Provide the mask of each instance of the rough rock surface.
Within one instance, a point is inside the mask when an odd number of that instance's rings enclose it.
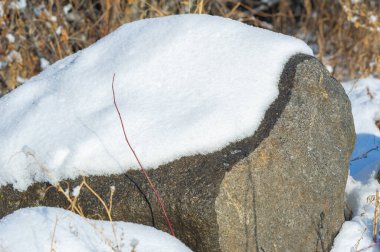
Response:
[[[253,136],[232,144],[213,154],[185,157],[148,172],[164,201],[177,237],[195,251],[328,251],[344,219],[344,193],[348,170],[348,163],[355,139],[354,129],[349,100],[341,86],[315,58],[303,55],[296,55],[289,60],[282,74],[279,86],[280,95],[267,112],[264,120]],[[130,171],[126,174],[109,176],[90,176],[86,180],[101,197],[108,200],[110,193],[110,186],[116,186],[116,191],[113,198],[113,220],[123,220],[152,225],[167,232],[167,226],[152,192],[146,180],[140,171]],[[25,192],[15,191],[10,184],[0,189],[0,218],[22,207],[42,205],[68,207],[69,203],[62,194],[48,184],[39,183],[32,186]],[[102,217],[106,219],[105,211],[97,199],[84,189],[80,194],[79,201],[87,216],[97,218]],[[72,188],[80,183],[82,178],[60,182],[62,186]]]

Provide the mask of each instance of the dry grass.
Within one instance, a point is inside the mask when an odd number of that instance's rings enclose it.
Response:
[[[377,229],[379,213],[379,192],[380,191],[376,190],[375,201],[374,219],[373,230],[373,239],[374,243],[377,243]]]
[[[89,185],[83,176],[81,184],[74,188],[71,195],[70,190],[69,184],[65,190],[59,183],[53,187],[59,192],[64,195],[70,205],[68,207],[72,212],[76,213],[85,218],[89,218],[85,215],[78,199],[82,190],[88,190],[99,202],[103,207],[107,215],[108,220],[110,223],[112,228],[112,232],[114,237],[111,239],[105,236],[102,231],[98,229],[94,223],[87,221],[94,229],[97,233],[99,238],[103,240],[113,251],[121,251],[121,246],[118,240],[117,230],[112,218],[112,206],[113,198],[115,191],[115,187],[111,186],[110,189],[109,203],[107,204],[103,198]]]
[[[336,77],[340,79],[364,76],[371,74],[380,76],[380,3],[376,0],[367,0],[353,4],[350,0],[300,0],[296,1],[282,0],[272,5],[252,0],[239,1],[233,0],[175,0],[171,1],[153,0],[112,0],[48,0],[43,1],[29,0],[26,8],[22,9],[13,8],[15,0],[0,0],[4,14],[0,15],[1,46],[0,51],[0,94],[13,89],[27,79],[41,71],[43,67],[42,61],[46,60],[51,63],[88,46],[125,23],[146,18],[185,13],[204,13],[228,17],[246,23],[300,37],[309,43],[323,62],[331,66]]]
[[[304,10],[301,15],[297,15],[286,5],[280,13],[289,13],[283,18],[277,18],[275,21],[275,27],[283,32],[292,34],[293,27],[286,29],[282,28],[283,24],[294,23],[299,26],[295,30],[294,35],[303,39],[309,43],[316,46],[315,51],[318,57],[325,64],[332,66],[333,74],[340,79],[354,78],[371,75],[380,75],[380,2],[370,0],[359,2],[354,4],[349,0],[330,1],[322,0],[304,0]],[[301,18],[298,22],[293,17],[297,17]]]
[[[99,195],[87,182],[84,176],[81,183],[81,184],[75,189],[79,192],[76,194],[71,196],[69,193],[70,189],[69,187],[65,189],[59,184],[58,184],[54,186],[57,190],[58,192],[62,193],[70,204],[69,209],[83,217],[87,217],[84,214],[83,210],[78,201],[78,198],[81,190],[84,189],[88,190],[91,194],[97,198],[99,202],[103,207],[106,212],[109,221],[112,223],[112,203],[113,197],[115,190],[114,186],[110,188],[110,195],[109,204],[107,205],[106,203]]]
[[[123,244],[119,241],[115,224],[113,221],[112,215],[113,197],[116,189],[114,186],[110,186],[110,191],[108,203],[95,191],[87,181],[85,177],[82,177],[82,181],[79,185],[74,188],[70,188],[70,186],[66,181],[66,186],[62,186],[61,182],[56,182],[57,180],[50,171],[50,169],[46,166],[32,149],[26,148],[22,151],[25,155],[33,159],[35,163],[39,168],[42,173],[47,177],[52,186],[48,187],[46,191],[54,189],[60,194],[64,196],[69,204],[68,209],[73,212],[85,218],[88,224],[92,226],[99,238],[115,252],[121,251]],[[97,226],[88,219],[91,216],[86,216],[81,206],[79,201],[80,195],[84,190],[88,190],[89,194],[96,198],[104,210],[112,228],[113,239],[108,238],[103,232],[104,231],[98,229]],[[50,251],[55,251],[55,239],[55,232],[58,220],[58,218],[55,223],[51,240],[51,244]],[[99,219],[103,219],[101,214],[97,213]],[[122,240],[123,236],[119,239]]]

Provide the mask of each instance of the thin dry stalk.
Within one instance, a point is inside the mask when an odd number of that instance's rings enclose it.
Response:
[[[363,239],[364,234],[367,230],[367,228],[365,228],[362,233],[361,236],[357,241],[353,248],[354,251],[356,252],[358,249],[360,243]]]
[[[111,207],[108,207],[104,200],[99,196],[99,194],[94,191],[87,183],[84,177],[83,180],[83,185],[97,198],[104,208],[106,212],[110,222],[112,222],[112,220]],[[110,203],[111,201],[112,203],[113,192],[115,192],[111,189]],[[112,206],[111,203],[110,206]]]
[[[50,252],[54,252],[56,251],[54,247],[55,241],[54,242],[55,237],[56,229],[58,221],[58,217],[56,215],[56,218],[53,230],[51,241]]]
[[[95,196],[99,201],[105,210],[108,218],[111,224],[112,230],[114,237],[116,245],[115,245],[107,238],[103,235],[99,236],[110,246],[111,246],[114,251],[120,251],[119,244],[117,236],[115,224],[113,223],[112,216],[112,207],[113,197],[115,190],[113,186],[110,188],[110,192],[109,207],[105,202],[100,196],[87,182],[83,176],[81,184],[77,187],[79,187],[79,193],[71,198],[69,194],[64,190],[60,184],[56,185],[57,190],[64,195],[70,204],[69,209],[74,212],[85,218],[86,218],[82,208],[78,203],[78,199],[82,188],[85,188],[91,192],[91,194]],[[87,222],[92,225],[97,232],[98,231],[93,223]]]
[[[376,244],[377,242],[377,229],[379,213],[378,210],[379,212],[379,192],[380,191],[376,190],[375,207],[374,215],[374,219],[373,236],[373,240]]]
[[[80,216],[85,217],[85,216],[82,210],[79,206],[77,206],[76,198],[75,196],[73,200],[68,193],[64,190],[60,184],[59,184],[55,186],[58,192],[62,193],[70,204],[70,207],[71,211],[75,212],[80,215]]]
[[[196,9],[195,9],[194,13],[200,14],[204,14],[204,0],[198,0],[197,3]]]

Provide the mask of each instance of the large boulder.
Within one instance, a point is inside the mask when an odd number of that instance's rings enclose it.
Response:
[[[177,237],[195,251],[327,251],[331,246],[334,238],[344,220],[344,193],[348,171],[348,164],[355,139],[354,129],[349,100],[341,86],[314,57],[298,54],[290,59],[285,66],[279,82],[280,94],[267,111],[260,126],[252,136],[231,144],[221,150],[205,155],[196,155],[182,158],[148,171],[162,197]],[[85,179],[102,198],[109,199],[110,186],[115,186],[116,190],[113,199],[112,215],[114,220],[131,221],[155,226],[160,229],[167,231],[167,226],[158,204],[146,179],[139,170],[130,170],[126,174],[106,176],[90,176]],[[64,195],[46,183],[36,183],[23,192],[13,189],[12,184],[0,188],[0,218],[22,207],[43,205],[65,207],[69,205]],[[97,218],[107,218],[103,207],[92,193],[83,189],[79,197],[80,204],[87,216]],[[62,186],[72,188],[80,184],[82,178],[60,182]]]

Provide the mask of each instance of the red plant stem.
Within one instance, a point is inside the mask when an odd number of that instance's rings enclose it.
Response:
[[[164,215],[168,226],[170,230],[171,235],[175,237],[174,231],[172,227],[171,223],[165,209],[164,204],[158,192],[155,188],[150,178],[139,159],[128,139],[124,125],[121,114],[117,105],[116,100],[114,86],[115,73],[113,76],[112,85],[113,96],[114,104],[120,120],[123,132],[126,142],[127,143],[135,158],[139,165],[141,170],[147,179],[155,195]]]

